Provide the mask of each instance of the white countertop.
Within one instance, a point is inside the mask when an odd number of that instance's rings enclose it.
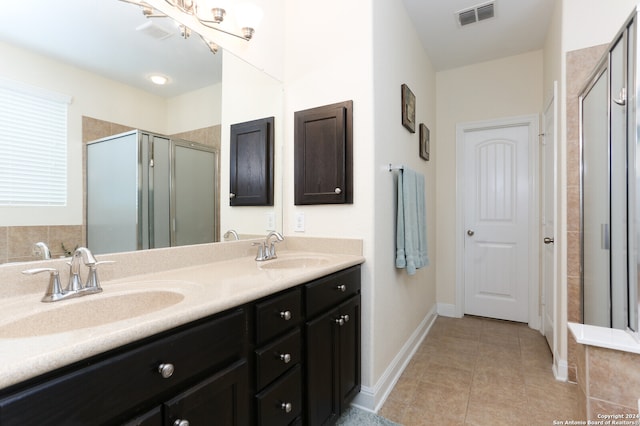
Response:
[[[103,293],[51,303],[41,303],[42,294],[29,294],[0,299],[0,336],[3,328],[21,318],[36,315],[33,324],[28,323],[24,332],[28,337],[0,337],[0,385],[0,389],[115,348],[201,318],[211,315],[364,262],[364,257],[357,255],[334,254],[294,251],[282,251],[276,261],[299,257],[327,259],[321,264],[295,268],[268,269],[264,266],[274,261],[256,262],[253,257],[243,257],[200,265],[102,282]],[[78,304],[73,310],[78,312],[78,324],[96,314],[88,302],[102,298],[123,297],[155,290],[178,293],[184,296],[180,301],[168,307],[138,316],[104,324],[36,336],[28,335],[31,326],[34,334],[51,327],[47,311]],[[51,321],[55,321],[55,313],[51,313]],[[115,318],[119,312],[113,312]]]

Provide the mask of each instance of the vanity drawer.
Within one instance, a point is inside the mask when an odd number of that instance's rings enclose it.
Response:
[[[256,376],[258,391],[278,377],[290,368],[300,362],[301,344],[301,334],[299,328],[265,347],[259,349],[255,351],[256,359]]]
[[[3,426],[31,424],[100,424],[118,420],[117,416],[123,416],[143,404],[151,404],[158,397],[203,374],[221,369],[244,355],[246,336],[246,313],[240,308],[222,316],[208,320],[170,334],[120,352],[114,352],[79,363],[77,369],[70,372],[67,368],[64,374],[11,394],[0,399],[0,422]],[[159,373],[159,365],[170,363],[174,366],[174,373],[166,379]]]
[[[256,396],[257,402],[258,426],[277,426],[286,425],[292,422],[301,413],[302,403],[302,378],[300,365],[296,365],[291,371],[275,383]]]
[[[360,292],[360,266],[356,266],[309,283],[305,285],[306,290],[305,297],[307,318],[310,318],[333,307],[339,303]]]
[[[259,345],[280,334],[295,327],[300,323],[302,318],[301,299],[301,291],[299,287],[279,295],[260,302],[256,303],[255,307],[256,311],[256,344]]]

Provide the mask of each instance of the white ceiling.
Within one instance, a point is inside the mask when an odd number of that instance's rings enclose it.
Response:
[[[116,0],[65,0],[61,1],[43,0],[3,1],[0,17],[0,41],[23,47],[104,76],[164,97],[169,97],[217,83],[221,80],[221,54],[213,55],[197,34],[186,40],[181,38],[176,25],[168,18],[145,18],[140,7]],[[141,25],[150,21],[174,35],[162,40],[158,40],[135,30]],[[148,81],[147,76],[152,73],[162,73],[171,78],[170,85],[156,86]]]
[[[481,4],[487,3],[487,0],[403,0],[424,47],[436,71],[444,70],[509,56],[539,49],[543,46],[556,0],[495,0],[495,18],[460,27],[455,16],[456,12]]]
[[[140,33],[135,28],[150,21],[143,16],[139,7],[117,0],[66,0],[62,1],[40,0],[20,0],[3,3],[0,15],[0,41],[18,45],[167,98],[216,83],[221,80],[221,54],[213,55],[196,34],[185,40],[181,38],[174,23],[166,17],[150,20],[175,35],[160,41]],[[481,0],[403,0],[430,59],[437,71],[443,70],[508,56],[542,48],[554,5],[554,0],[495,0],[495,18],[461,27],[456,23],[455,12],[486,2]],[[162,87],[151,84],[146,77],[156,71],[171,77],[171,84]]]

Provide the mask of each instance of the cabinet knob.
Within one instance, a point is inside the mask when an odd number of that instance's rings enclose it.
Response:
[[[345,321],[343,317],[341,317],[336,319],[335,318],[335,323],[339,325],[339,326],[343,326],[345,323]]]
[[[334,192],[336,193],[334,194],[341,194],[342,190],[339,188],[335,188]]]
[[[287,310],[288,311],[281,311],[280,313],[280,317],[286,321],[290,320],[292,317],[292,316],[291,312]]]
[[[289,413],[292,411],[292,407],[293,408],[291,403],[282,403],[281,405],[281,409],[287,413]]]
[[[346,292],[346,285],[342,284],[343,285],[339,285],[335,288],[338,290],[342,292]]]
[[[290,362],[291,360],[291,355],[287,353],[285,354],[280,354],[280,360],[281,360],[286,364]]]
[[[342,318],[343,318],[345,323],[349,322],[350,319],[349,315],[343,315]]]
[[[229,193],[229,198],[231,199],[235,198],[236,194],[235,196],[235,193]]]
[[[159,365],[158,370],[162,377],[166,379],[170,378],[173,375],[174,371],[174,365],[170,363],[164,363]]]
[[[173,424],[175,426],[189,426],[190,424],[188,420],[181,419],[177,419]]]

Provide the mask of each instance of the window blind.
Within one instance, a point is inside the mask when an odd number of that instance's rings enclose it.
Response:
[[[15,82],[0,79],[0,206],[65,206],[67,201],[67,112],[71,97]]]

